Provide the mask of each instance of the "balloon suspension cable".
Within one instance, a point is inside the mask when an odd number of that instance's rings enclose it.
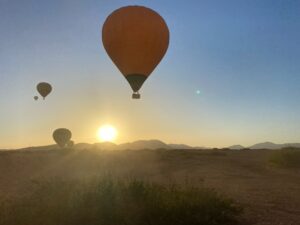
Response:
[[[140,99],[141,97],[142,96],[138,93],[140,92],[134,92],[132,95],[132,99]]]

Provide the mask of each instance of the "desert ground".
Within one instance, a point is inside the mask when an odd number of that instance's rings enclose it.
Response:
[[[137,178],[152,182],[167,183],[173,182],[181,184],[191,183],[192,185],[212,188],[234,200],[243,207],[244,211],[240,219],[241,224],[270,225],[293,225],[300,224],[300,169],[280,168],[269,164],[270,155],[276,150],[162,150],[146,150],[106,151],[97,149],[91,150],[54,150],[0,151],[0,198],[8,198],[12,200],[18,197],[32,192],[34,182],[43,179],[90,179],[108,174],[112,176],[124,178]]]

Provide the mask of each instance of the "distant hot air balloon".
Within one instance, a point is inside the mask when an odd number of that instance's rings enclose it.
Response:
[[[71,131],[65,128],[58,128],[60,129],[56,129],[53,133],[53,138],[58,145],[62,148],[66,146],[66,145],[70,140],[72,136],[72,135]]]
[[[69,140],[67,144],[66,144],[68,148],[72,148],[74,145],[74,141],[70,140],[70,142]]]
[[[103,26],[102,33],[102,40],[105,50],[117,67],[125,77],[129,83],[133,91],[132,98],[141,98],[138,92],[145,81],[162,59],[168,49],[169,41],[169,31],[167,25],[162,17],[156,12],[148,8],[140,6],[126,6],[118,9],[108,16]]]
[[[52,87],[49,83],[43,82],[39,83],[37,86],[37,90],[43,98],[44,100],[46,96],[52,91]]]
[[[34,96],[34,100],[37,101],[38,100],[38,96]]]

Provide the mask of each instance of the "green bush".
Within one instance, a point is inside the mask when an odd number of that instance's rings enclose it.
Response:
[[[224,197],[209,189],[174,185],[166,186],[135,180],[126,182],[109,178],[105,178],[90,182],[70,182],[55,180],[37,183],[37,188],[32,195],[28,197],[24,197],[13,203],[0,204],[2,208],[0,210],[0,224],[3,225],[218,225],[233,224],[237,223],[237,217],[241,212],[241,208],[236,206],[233,201]]]
[[[271,155],[270,160],[269,158],[270,163],[276,166],[290,168],[300,168],[300,149],[286,148],[285,149],[274,151]]]

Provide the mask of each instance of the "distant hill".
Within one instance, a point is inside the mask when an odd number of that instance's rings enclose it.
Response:
[[[300,143],[289,143],[281,144],[277,144],[270,142],[262,142],[264,143],[259,143],[251,146],[248,148],[253,149],[279,149],[287,147],[291,147],[300,148]]]
[[[300,143],[287,143],[282,146],[284,147],[289,147],[300,148]]]
[[[147,149],[151,150],[162,149],[209,149],[211,148],[199,147],[195,147],[184,144],[167,144],[159,140],[139,140],[137,141],[120,144],[119,145],[109,142],[96,143],[92,144],[86,143],[81,143],[75,144],[73,148],[78,149],[83,149],[89,150],[87,149],[112,150],[136,150]],[[259,143],[245,148],[254,149],[274,149],[274,150],[283,148],[288,147],[300,148],[300,143],[293,143],[277,144],[270,142]],[[59,149],[58,145],[49,145],[45,146],[40,146],[23,148],[16,150],[27,151],[44,150]],[[245,147],[241,145],[233,145],[226,148],[236,150],[244,149]],[[3,149],[2,151],[7,151],[11,149]]]
[[[237,150],[244,149],[245,147],[241,145],[233,145],[227,148],[230,148],[228,149]]]
[[[132,150],[149,149],[153,150],[156,149],[171,149],[171,147],[165,143],[159,140],[140,140],[138,141],[133,142],[129,143],[126,143],[118,145],[118,149],[121,150]]]
[[[158,149],[206,149],[208,148],[200,147],[195,147],[184,144],[167,144],[159,140],[141,140],[133,142],[118,145],[118,150],[124,150],[128,149],[132,150],[147,149],[153,150]]]
[[[102,143],[97,143],[93,144],[93,148],[105,150],[116,150],[118,147],[118,145],[114,143],[110,142],[100,142]]]
[[[92,144],[86,143],[79,143],[74,145],[74,148],[77,149],[93,149],[110,150],[117,150],[118,147],[119,146],[111,142],[102,142],[100,143],[96,143]]]
[[[91,149],[93,145],[94,144],[84,143],[77,143],[79,144],[75,144],[74,147],[76,149]]]
[[[118,145],[110,142],[94,143],[96,144],[80,143],[75,145],[74,148],[79,149],[93,149],[112,150],[133,150],[148,149],[152,150],[157,149],[171,149],[171,147],[165,143],[159,140],[140,140],[138,141],[125,143]]]
[[[195,146],[197,147],[187,145],[185,144],[169,144],[167,145],[173,149],[210,149],[207,147],[201,147]]]
[[[104,142],[91,144],[87,143],[79,143],[75,144],[73,148],[78,149],[84,149],[89,150],[93,149],[106,150],[136,150],[147,149],[151,150],[162,149],[205,149],[201,147],[193,147],[188,145],[182,144],[167,144],[159,140],[153,140],[139,140],[137,141],[120,144],[119,145],[109,142]],[[47,146],[43,146],[31,147],[19,149],[17,150],[45,150],[56,149],[60,148],[56,145],[49,145]]]
[[[278,149],[282,148],[282,145],[280,144],[275,144],[271,142],[262,142],[264,143],[259,143],[251,146],[248,148],[253,149]]]
[[[29,147],[18,149],[19,150],[24,151],[22,150],[26,151],[24,150],[29,151],[33,151],[38,150],[45,151],[53,149],[57,149],[60,148],[56,145],[48,145],[46,146],[39,146]]]
[[[194,147],[188,145],[182,144],[169,144],[168,146],[173,149],[193,149]]]

